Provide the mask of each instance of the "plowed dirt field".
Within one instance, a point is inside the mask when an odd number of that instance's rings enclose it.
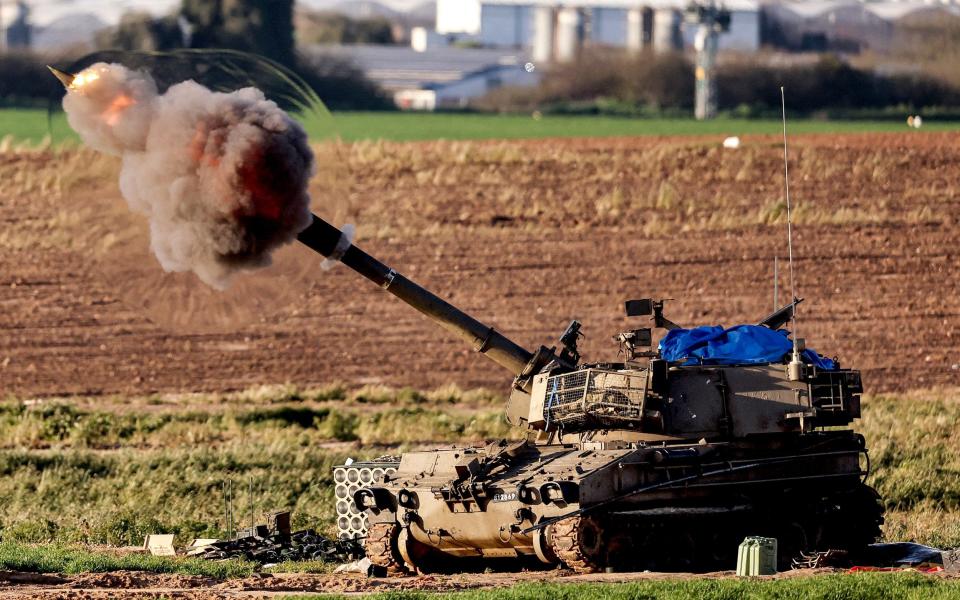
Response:
[[[780,256],[780,299],[789,297],[781,147],[775,138],[747,137],[739,150],[723,150],[716,139],[666,138],[500,142],[360,143],[336,147],[323,155],[325,174],[317,184],[315,210],[323,217],[359,225],[358,245],[528,347],[553,343],[572,317],[584,323],[586,360],[615,360],[613,334],[634,324],[622,316],[622,300],[635,297],[669,298],[667,316],[683,325],[756,322],[772,309],[774,255]],[[372,383],[429,388],[449,383],[506,390],[511,377],[405,306],[341,266],[325,272],[305,250],[293,256],[304,268],[292,277],[269,276],[219,307],[229,315],[215,324],[191,291],[176,302],[164,294],[165,278],[141,235],[107,253],[95,254],[84,235],[110,238],[111,219],[88,223],[91,207],[120,202],[113,163],[88,152],[35,151],[0,153],[0,394],[29,396],[231,390],[263,383]],[[798,330],[812,348],[862,369],[868,392],[960,384],[960,295],[960,248],[960,138],[955,134],[913,134],[796,136],[791,145],[791,191],[794,202],[796,287],[803,303]]]

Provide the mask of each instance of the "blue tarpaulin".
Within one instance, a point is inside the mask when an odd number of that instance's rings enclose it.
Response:
[[[787,330],[773,330],[766,327],[754,325],[738,325],[727,329],[717,326],[703,326],[692,329],[671,329],[660,342],[659,347],[662,358],[672,362],[684,361],[688,365],[701,364],[710,365],[780,363],[792,349],[792,343]],[[808,349],[803,352],[803,360],[825,370],[836,369],[836,363]]]

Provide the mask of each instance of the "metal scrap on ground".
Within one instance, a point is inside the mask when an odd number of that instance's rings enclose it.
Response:
[[[793,569],[830,567],[837,568],[849,568],[861,570],[884,569],[910,569],[938,571],[955,569],[953,557],[957,550],[943,550],[920,544],[908,542],[870,544],[858,552],[852,553],[846,550],[832,549],[827,551],[802,553],[800,557],[793,560]]]
[[[241,558],[262,564],[277,563],[287,561],[304,561],[315,560],[340,563],[358,560],[365,556],[360,539],[334,540],[326,537],[311,529],[286,534],[275,532],[247,536],[232,540],[217,541],[196,551],[194,555],[208,560],[222,560],[232,558]]]

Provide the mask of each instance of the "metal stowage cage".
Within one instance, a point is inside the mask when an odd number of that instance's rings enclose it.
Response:
[[[547,381],[544,414],[548,427],[555,426],[564,431],[574,431],[590,428],[639,428],[643,417],[644,401],[648,384],[648,370],[617,371],[594,368],[589,368],[551,377]]]

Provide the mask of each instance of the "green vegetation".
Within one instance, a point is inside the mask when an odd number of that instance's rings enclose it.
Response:
[[[236,559],[213,561],[183,557],[158,557],[140,553],[116,552],[56,544],[43,546],[35,546],[16,542],[4,541],[0,543],[0,570],[39,573],[57,573],[66,574],[111,572],[120,570],[205,576],[221,579],[249,576],[254,570],[254,563]]]
[[[248,483],[254,482],[253,508],[257,514],[287,508],[294,510],[294,527],[312,527],[332,532],[334,517],[332,467],[348,458],[372,458],[412,443],[478,442],[510,435],[495,395],[482,390],[463,392],[451,387],[424,393],[368,386],[348,393],[339,385],[310,390],[278,385],[232,394],[127,399],[110,410],[77,408],[85,400],[0,403],[0,520],[2,539],[26,542],[84,542],[138,545],[147,533],[176,533],[181,544],[194,537],[220,537],[224,532],[222,484],[234,480],[236,509],[245,523],[249,516]],[[90,402],[106,407],[118,399],[102,398]]]
[[[637,600],[642,599],[675,600],[738,600],[791,599],[795,598],[841,600],[857,600],[867,598],[879,600],[935,600],[956,598],[960,592],[960,580],[926,576],[914,573],[865,573],[853,575],[844,574],[770,579],[722,579],[654,580],[623,583],[591,583],[587,584],[527,583],[505,588],[439,593],[430,593],[418,591],[399,591],[373,595],[369,598],[380,600],[578,600],[584,598],[603,598],[607,600]]]
[[[404,140],[518,139],[556,137],[607,137],[630,136],[707,135],[718,136],[756,134],[776,134],[782,126],[779,121],[723,118],[707,122],[701,122],[686,118],[632,118],[593,116],[562,116],[544,115],[538,119],[528,115],[510,115],[443,113],[335,113],[334,122],[342,138],[349,141],[369,139]],[[793,120],[790,124],[791,133],[829,133],[906,131],[906,123],[883,121],[837,121]],[[927,131],[960,129],[960,123],[949,122],[939,123],[928,123]]]
[[[547,115],[537,118],[527,115],[505,115],[461,113],[338,112],[334,116],[333,123],[339,136],[346,141],[381,139],[399,141],[415,140],[512,139],[555,137],[582,137],[704,135],[717,136],[779,133],[781,125],[778,120],[722,118],[707,123],[685,118],[636,118],[593,116],[557,116]],[[825,120],[795,119],[790,122],[790,133],[908,132],[905,120],[876,121],[868,120],[831,121]],[[44,138],[50,130],[47,125],[47,112],[41,109],[1,109],[0,114],[0,139],[9,134],[16,140],[29,140],[35,143]],[[55,113],[52,122],[53,141],[75,140],[76,136],[70,131],[62,113]],[[922,131],[955,131],[960,129],[960,122],[927,120]],[[313,138],[329,137],[327,122],[307,122],[307,129]]]
[[[179,545],[194,537],[216,537],[224,534],[222,483],[233,479],[235,510],[244,525],[249,518],[248,484],[254,482],[253,502],[255,514],[286,508],[293,510],[295,528],[311,527],[331,534],[334,526],[332,467],[349,457],[360,459],[398,453],[415,445],[479,441],[513,435],[501,419],[500,397],[484,390],[464,392],[452,387],[424,393],[379,387],[351,390],[335,385],[316,389],[276,386],[225,394],[28,401],[8,400],[0,404],[0,533],[7,546],[0,546],[0,568],[13,568],[9,561],[59,561],[55,571],[93,567],[106,570],[111,563],[104,556],[77,563],[75,548],[56,546],[30,553],[16,551],[24,543],[139,545],[147,533],[175,533]],[[873,472],[869,481],[883,494],[888,510],[885,538],[953,548],[960,545],[960,433],[953,425],[960,420],[960,398],[955,391],[932,391],[895,396],[870,397],[864,401],[864,417],[858,426],[870,443]],[[739,597],[739,588],[716,588],[717,597]],[[188,569],[192,563],[157,563],[152,568]],[[324,572],[326,564],[300,564],[298,571]],[[671,594],[695,593],[680,582]],[[862,589],[856,587],[837,591],[839,598]],[[783,588],[782,595],[801,593],[793,588]]]
[[[237,506],[247,520],[247,484],[253,480],[255,512],[286,508],[294,510],[294,526],[333,531],[332,467],[348,458],[370,458],[422,443],[478,442],[512,435],[501,416],[500,397],[483,390],[464,392],[452,387],[424,393],[371,386],[350,391],[336,385],[307,391],[290,386],[265,387],[230,394],[84,399],[0,403],[0,512],[0,536],[11,542],[46,542],[139,544],[147,533],[176,533],[180,544],[193,537],[219,536],[223,530],[222,482],[233,479]],[[960,418],[960,401],[955,392],[928,392],[895,397],[873,397],[864,402],[864,420],[858,425],[870,444],[873,470],[871,481],[884,497],[889,511],[885,533],[889,540],[912,540],[942,547],[960,546],[960,434],[953,426]]]
[[[960,400],[956,390],[949,391],[918,392],[897,396],[882,396],[869,399],[864,406],[864,417],[857,427],[867,439],[872,465],[871,483],[884,498],[888,511],[885,535],[889,540],[913,540],[943,548],[960,547],[960,431],[956,427],[960,414]]]
[[[297,17],[299,21],[296,28],[295,36],[299,45],[328,44],[392,44],[396,42],[391,22],[383,16],[372,16],[368,18],[353,18],[337,12],[305,10],[301,7]]]
[[[481,441],[510,435],[509,427],[502,416],[497,396],[485,390],[463,392],[451,387],[423,393],[406,388],[398,390],[382,387],[363,387],[348,394],[339,386],[300,391],[290,385],[255,389],[235,394],[182,396],[177,399],[150,397],[144,402],[154,408],[148,412],[87,409],[56,399],[25,404],[17,401],[0,402],[0,448],[60,448],[115,450],[129,447],[136,448],[175,447],[185,442],[200,443],[261,442],[267,444],[284,437],[295,437],[300,444],[318,444],[329,441],[355,441],[365,445],[391,445],[421,442]],[[431,438],[424,438],[424,426],[431,432]]]
[[[51,451],[0,451],[0,493],[4,498],[2,539],[29,542],[107,543],[113,545],[139,545],[148,533],[175,533],[179,545],[195,537],[219,537],[224,535],[222,482],[233,479],[235,491],[235,510],[244,526],[248,521],[248,505],[251,501],[258,516],[269,510],[293,509],[295,527],[320,526],[329,533],[334,515],[331,468],[349,457],[371,457],[370,451],[337,452],[311,445],[308,439],[300,440],[295,431],[271,443],[235,441],[219,445],[215,440],[185,440],[181,447],[140,450],[129,448],[113,451],[95,451],[66,449]],[[248,482],[254,482],[254,498],[247,497]]]

